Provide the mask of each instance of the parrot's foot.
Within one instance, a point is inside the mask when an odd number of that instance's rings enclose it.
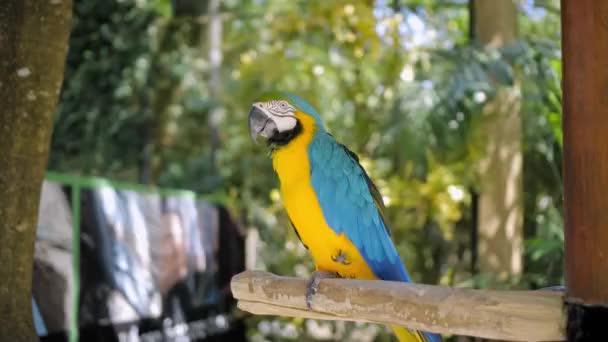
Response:
[[[339,249],[331,256],[331,259],[335,262],[340,263],[344,265],[349,265],[351,264],[351,260],[350,258],[343,250]]]
[[[306,287],[306,302],[308,310],[312,310],[311,303],[312,305],[312,297],[317,293],[320,281],[326,279],[339,278],[338,274],[333,272],[319,271],[314,271],[312,276],[309,280]]]

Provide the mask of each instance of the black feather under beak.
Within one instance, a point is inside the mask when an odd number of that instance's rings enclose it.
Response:
[[[253,140],[256,141],[258,134],[268,139],[272,138],[272,136],[278,132],[276,124],[265,112],[255,106],[253,106],[249,113],[249,117],[248,121],[250,134]]]

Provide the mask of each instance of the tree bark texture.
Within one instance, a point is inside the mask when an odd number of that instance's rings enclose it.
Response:
[[[521,274],[523,269],[523,192],[522,188],[523,174],[522,133],[520,113],[520,87],[515,81],[512,86],[500,86],[496,95],[484,106],[481,126],[482,156],[479,163],[479,191],[478,224],[479,272],[496,276],[498,280],[504,281]],[[477,42],[487,48],[500,48],[517,39],[517,8],[514,0],[472,0],[474,15],[474,35]]]
[[[31,286],[34,244],[41,187],[47,162],[55,108],[63,79],[65,58],[67,53],[69,33],[71,28],[72,0],[2,0],[0,4],[0,332],[0,341],[36,341],[37,337],[33,328]]]

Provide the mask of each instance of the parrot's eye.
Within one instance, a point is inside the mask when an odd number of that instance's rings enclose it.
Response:
[[[284,109],[287,108],[287,104],[283,102],[281,102],[280,105],[280,107]]]

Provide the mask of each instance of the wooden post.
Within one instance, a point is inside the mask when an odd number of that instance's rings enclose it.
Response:
[[[563,131],[564,135],[565,241],[568,320],[568,341],[608,341],[608,254],[608,0],[562,0],[563,83],[564,109]]]

